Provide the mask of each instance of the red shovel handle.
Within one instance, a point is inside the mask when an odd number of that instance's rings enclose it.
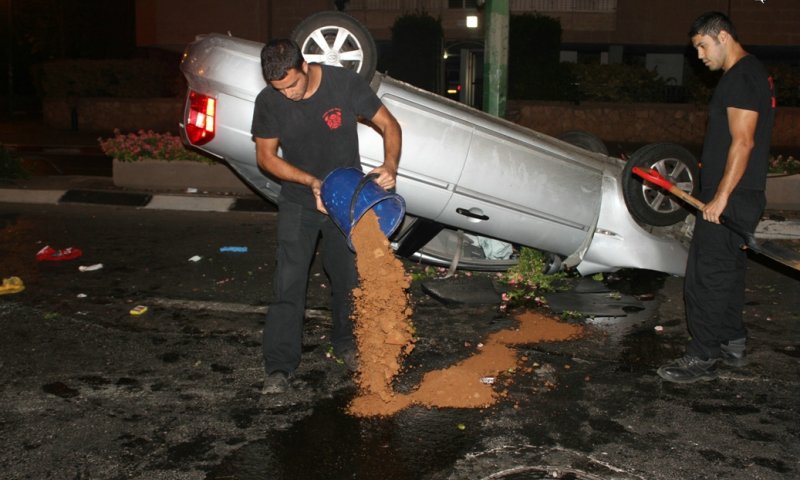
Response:
[[[704,203],[682,190],[665,178],[657,171],[653,169],[645,169],[638,167],[633,167],[633,173],[647,181],[664,189],[701,211],[705,207]]]
[[[667,190],[674,195],[701,211],[706,206],[703,202],[697,199],[690,194],[682,190],[673,184],[667,179],[660,175],[660,173],[652,169],[644,169],[637,167],[633,167],[632,172],[649,182],[654,184]],[[732,220],[723,213],[720,217],[720,222],[734,232],[741,236],[744,240],[747,247],[757,251],[761,251],[755,238],[753,233],[744,228]]]
[[[667,190],[670,190],[674,185],[668,180],[661,176],[657,170],[651,169],[645,169],[638,167],[633,167],[633,173],[650,182]]]

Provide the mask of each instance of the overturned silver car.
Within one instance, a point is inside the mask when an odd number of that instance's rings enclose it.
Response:
[[[586,150],[374,72],[375,45],[369,33],[351,17],[331,11],[307,18],[294,32],[308,61],[322,61],[354,69],[372,81],[370,85],[403,127],[403,145],[396,191],[406,200],[407,218],[391,240],[397,253],[444,265],[455,263],[467,269],[496,270],[507,268],[515,263],[510,247],[502,256],[491,252],[493,245],[527,246],[550,254],[553,269],[570,268],[584,275],[626,268],[648,269],[682,276],[687,258],[686,237],[692,223],[680,204],[629,174],[633,165],[654,168],[688,192],[696,191],[697,163],[691,154],[677,145],[660,144],[643,147],[627,161]],[[250,129],[255,97],[265,85],[260,68],[260,43],[218,34],[199,35],[186,49],[181,67],[189,86],[182,125],[185,142],[225,161],[242,179],[267,200],[276,201],[281,184],[258,169]],[[383,150],[380,136],[367,125],[358,125],[362,166],[367,170],[383,163]]]

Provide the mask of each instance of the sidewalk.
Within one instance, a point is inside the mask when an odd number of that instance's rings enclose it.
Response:
[[[211,194],[200,192],[153,192],[132,191],[115,186],[110,177],[63,175],[35,176],[26,179],[21,179],[5,184],[0,183],[0,202],[9,203],[52,204],[87,204],[117,206],[151,209],[217,212],[239,211],[272,213],[277,212],[277,207],[255,195],[233,195]]]

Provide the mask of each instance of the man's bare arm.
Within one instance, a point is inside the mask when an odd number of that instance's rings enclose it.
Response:
[[[321,188],[321,181],[312,175],[292,165],[278,155],[278,148],[279,142],[277,138],[272,138],[268,139],[256,137],[256,156],[259,167],[281,180],[300,184],[308,186],[314,195],[316,202],[317,209],[323,213],[327,213],[320,198]]]
[[[384,162],[381,166],[374,169],[369,173],[378,173],[379,175],[375,181],[385,189],[390,189],[395,187],[400,155],[401,151],[402,137],[401,127],[395,118],[388,110],[385,106],[381,106],[377,113],[371,118],[371,123],[382,133],[384,148]]]
[[[732,139],[722,180],[714,197],[703,210],[703,218],[714,223],[720,223],[719,218],[727,205],[729,197],[743,176],[748,164],[749,158],[755,143],[754,137],[759,113],[755,111],[729,107],[727,111],[729,129]]]

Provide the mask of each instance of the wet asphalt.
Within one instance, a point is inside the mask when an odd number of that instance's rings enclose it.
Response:
[[[682,279],[649,272],[625,271],[608,276],[597,290],[638,304],[618,315],[571,320],[588,325],[591,334],[580,340],[520,347],[521,368],[498,385],[507,395],[495,406],[482,410],[410,408],[390,418],[354,419],[343,411],[355,388],[345,368],[329,356],[328,285],[317,261],[312,268],[302,364],[292,379],[293,391],[281,396],[261,396],[260,329],[269,300],[276,216],[271,212],[190,212],[76,203],[52,205],[0,203],[0,276],[19,275],[28,287],[22,293],[0,296],[0,470],[8,479],[534,479],[538,478],[629,479],[790,479],[800,477],[800,277],[754,256],[749,262],[745,315],[750,329],[750,365],[743,369],[721,369],[718,381],[688,385],[665,384],[654,373],[659,364],[681,355],[686,336],[681,295]],[[513,312],[503,313],[497,303],[461,304],[437,300],[422,289],[424,282],[468,282],[462,271],[458,278],[415,280],[410,292],[418,341],[395,388],[411,390],[426,371],[446,367],[472,354],[476,345],[492,331],[514,327]],[[67,262],[36,262],[35,253],[45,245],[83,248],[83,257]],[[223,246],[247,246],[246,253],[220,252]],[[77,267],[103,263],[100,270],[81,273]],[[140,317],[128,313],[138,304],[149,307]],[[409,272],[422,269],[406,261]]]

